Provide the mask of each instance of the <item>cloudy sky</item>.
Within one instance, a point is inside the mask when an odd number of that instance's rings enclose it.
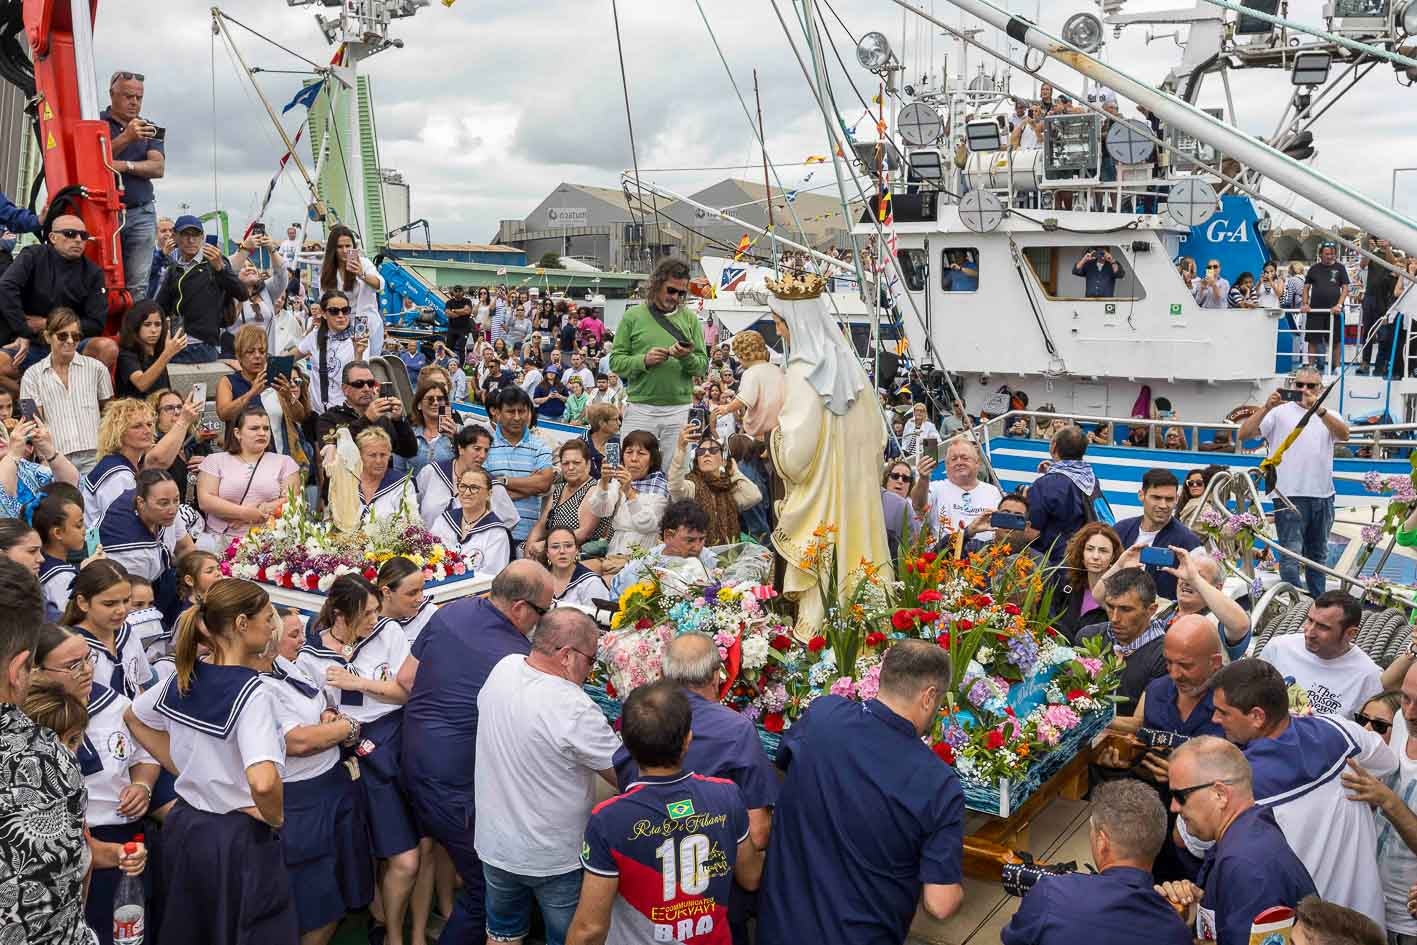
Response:
[[[488,240],[502,218],[524,218],[561,180],[614,187],[631,160],[609,0],[457,0],[450,9],[437,2],[393,26],[405,48],[384,51],[364,66],[374,82],[383,164],[401,171],[412,186],[412,216],[430,219],[435,241]],[[99,6],[96,43],[99,75],[124,67],[148,74],[145,115],[167,127],[168,173],[158,190],[161,211],[209,211],[218,200],[235,222],[251,218],[284,147],[220,41],[213,46],[207,0],[107,0]],[[619,0],[639,163],[646,179],[687,194],[730,175],[762,179],[754,139],[693,0]],[[823,123],[768,0],[701,0],[735,77],[751,103],[752,69],[758,70],[770,154],[788,187],[831,185],[830,168],[795,167],[809,154],[827,154]],[[1390,69],[1380,68],[1324,118],[1317,131],[1318,168],[1387,203],[1394,165],[1410,164],[1417,132],[1407,90],[1396,85]],[[909,75],[958,69],[960,46],[886,0],[832,0],[842,20],[855,34],[882,29],[901,50]],[[289,7],[281,0],[227,0],[227,14],[319,63],[332,54],[312,18],[319,6]],[[1286,74],[1249,72],[1235,76],[1234,95],[1244,129],[1270,134],[1289,88]],[[1107,46],[1107,59],[1142,79],[1159,82],[1180,51],[1169,37],[1146,43],[1146,27],[1135,27]],[[864,112],[847,82],[848,75],[869,99],[876,79],[856,66],[850,40],[834,19],[829,25],[850,72],[830,61],[838,102],[850,125]],[[236,42],[250,65],[272,70],[305,69],[298,59],[236,28]],[[278,188],[268,218],[273,228],[302,214],[300,179],[291,166]],[[278,109],[299,87],[301,76],[269,73],[257,78]],[[1092,5],[1047,2],[1041,22],[1055,32],[1066,15]],[[1321,0],[1290,0],[1290,16],[1317,24]],[[1187,0],[1130,0],[1127,13],[1185,6]],[[1398,209],[1417,210],[1417,172],[1399,189]],[[946,0],[923,0],[924,8],[957,25],[962,18]],[[1219,82],[1212,82],[1201,104],[1222,104]],[[1050,64],[1042,74],[1075,83],[1069,70]],[[790,0],[778,0],[800,45]],[[1035,0],[1014,0],[1016,8],[1032,16]],[[1032,81],[1015,81],[1014,90],[1032,92]],[[982,57],[970,51],[971,72]]]

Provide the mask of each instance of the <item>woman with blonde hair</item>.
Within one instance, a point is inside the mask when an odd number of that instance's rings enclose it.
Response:
[[[136,488],[136,476],[141,469],[167,470],[176,459],[186,440],[189,429],[200,416],[200,406],[189,400],[184,402],[179,417],[160,441],[156,439],[156,413],[145,401],[129,398],[111,401],[100,419],[98,430],[97,464],[80,482],[84,505],[86,527],[91,528],[101,520],[109,505],[123,493]]]
[[[362,517],[367,519],[372,516],[386,520],[395,516],[406,500],[412,513],[417,517],[419,506],[415,484],[410,476],[398,474],[391,466],[393,443],[387,432],[379,426],[368,426],[354,437],[362,462],[359,490]]]
[[[275,695],[260,679],[279,626],[267,592],[254,582],[228,578],[215,583],[202,602],[183,613],[175,635],[175,676],[137,696],[124,718],[137,741],[176,778],[177,801],[163,823],[164,854],[160,882],[167,894],[160,926],[171,941],[235,945],[251,942],[296,942],[300,928],[278,832],[285,820],[282,769],[287,759]],[[210,652],[207,662],[197,660],[201,644]]]
[[[234,340],[234,349],[240,370],[218,379],[215,396],[218,416],[228,425],[234,422],[248,406],[262,407],[270,419],[275,451],[292,456],[297,463],[305,463],[308,458],[300,444],[299,427],[309,414],[303,376],[297,372],[292,376],[268,376],[268,343],[266,330],[258,324],[245,324],[237,331]]]

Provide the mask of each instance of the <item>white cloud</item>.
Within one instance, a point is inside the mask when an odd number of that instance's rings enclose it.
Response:
[[[436,240],[488,240],[502,218],[523,217],[561,180],[615,187],[630,159],[614,31],[607,3],[460,0],[450,9],[436,3],[393,27],[406,46],[374,57],[364,69],[374,82],[384,164],[402,171],[412,188],[413,214],[431,220]],[[175,213],[182,203],[202,212],[213,205],[213,137],[221,199],[237,224],[256,207],[283,148],[254,95],[241,84],[219,41],[215,49],[216,112],[214,117],[210,18],[205,0],[107,0],[100,8],[96,43],[100,77],[119,67],[148,74],[146,113],[168,128],[169,176],[158,184],[161,209]],[[761,178],[758,148],[692,0],[620,0],[620,15],[640,166],[648,168],[742,166],[738,171],[646,172],[646,177],[685,194],[731,175]],[[703,0],[720,42],[751,109],[753,67],[758,68],[769,150],[790,188],[813,169],[790,166],[810,154],[829,154],[822,120],[767,0]],[[1412,150],[1414,133],[1390,69],[1381,67],[1323,119],[1316,131],[1319,169],[1386,204],[1392,165]],[[926,71],[932,50],[936,76],[946,53],[956,71],[961,51],[934,28],[881,0],[832,0],[846,23],[858,32],[880,28],[897,45],[911,76]],[[312,19],[319,7],[288,8],[277,0],[230,0],[227,13],[320,63],[331,56]],[[1232,83],[1242,128],[1257,134],[1270,134],[1289,89],[1286,74],[1252,71],[1235,75]],[[1179,51],[1168,38],[1146,44],[1144,28],[1134,28],[1106,47],[1109,61],[1156,84]],[[236,28],[235,39],[250,64],[268,69],[301,68],[299,61]],[[833,57],[828,60],[843,117],[869,138],[871,124]],[[269,220],[296,219],[303,210],[293,165],[276,193]],[[876,79],[858,68],[841,28],[828,16],[828,25],[864,98],[874,94]],[[265,73],[258,80],[278,110],[300,85],[299,76]],[[1092,4],[1045,4],[1043,26],[1056,30],[1065,16]],[[1318,24],[1321,0],[1292,0],[1290,16]],[[1187,6],[1183,0],[1131,0],[1126,12]],[[949,24],[964,21],[945,0],[920,0]],[[1064,68],[1050,63],[1042,73],[1077,87],[1081,82]],[[1223,104],[1223,91],[1213,78],[1202,96],[1202,105]],[[790,0],[778,0],[801,48]],[[831,183],[830,168],[816,168],[810,186]],[[1032,83],[1015,79],[1015,90],[1032,92]],[[971,72],[984,57],[970,50]]]

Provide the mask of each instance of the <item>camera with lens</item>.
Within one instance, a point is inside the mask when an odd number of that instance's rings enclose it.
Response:
[[[1001,873],[1001,882],[1005,893],[1017,897],[1023,897],[1043,877],[1051,875],[1063,875],[1077,871],[1078,867],[1075,861],[1052,864],[1037,864],[1029,854],[1019,854],[1025,861],[1018,863],[1011,863],[1003,865]]]
[[[1174,732],[1143,727],[1137,730],[1136,737],[1150,750],[1172,751],[1188,741],[1190,737]]]

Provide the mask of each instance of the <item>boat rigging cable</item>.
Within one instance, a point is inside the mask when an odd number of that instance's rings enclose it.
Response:
[[[1208,174],[1314,230],[1323,234],[1335,242],[1404,278],[1405,271],[1332,229],[1270,197],[1265,196],[1257,187],[1250,187],[1237,178],[1207,166],[1196,158],[1172,150],[1173,159],[1203,169]],[[993,50],[975,39],[899,0],[890,0],[919,15],[959,39],[1017,68],[1024,68],[1023,64],[1004,53]],[[1057,92],[1069,97],[1072,102],[1100,116],[1106,116],[1102,107],[1053,79],[1048,82]],[[1161,147],[1172,147],[1164,139],[1152,133],[1149,126],[1138,126],[1133,133]],[[1016,209],[1008,209],[1008,213],[1023,215]]]
[[[618,0],[611,0],[612,13],[628,132],[632,161],[642,220],[644,211],[643,190],[641,186],[632,114],[628,90],[628,80],[624,57],[621,30],[618,15]],[[660,213],[656,200],[652,204],[655,221],[656,251],[662,240],[662,231]],[[643,221],[640,225],[643,232]]]

